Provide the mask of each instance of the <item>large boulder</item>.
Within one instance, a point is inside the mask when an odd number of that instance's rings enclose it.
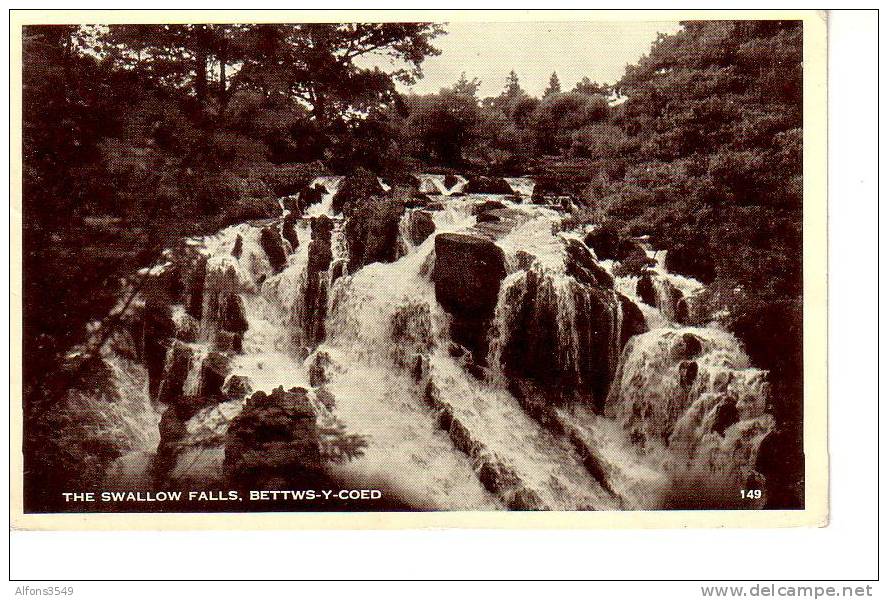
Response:
[[[621,255],[621,238],[617,229],[608,225],[604,224],[595,227],[592,231],[587,234],[584,239],[585,244],[595,252],[596,257],[600,260],[618,260]]]
[[[636,294],[642,302],[655,308],[657,304],[657,296],[652,274],[648,271],[645,271],[640,277],[636,284]]]
[[[474,193],[479,194],[492,194],[513,195],[514,192],[509,184],[501,177],[471,176],[463,191],[468,194]]]
[[[296,229],[296,225],[298,218],[291,213],[285,217],[282,226],[282,233],[283,237],[290,245],[292,251],[295,252],[298,248],[300,243]]]
[[[409,229],[410,241],[415,245],[419,245],[435,232],[436,228],[431,212],[423,210],[411,211],[410,218],[410,225]]]
[[[345,226],[345,233],[349,250],[349,271],[353,273],[362,267],[375,262],[389,263],[398,259],[399,223],[405,209],[404,203],[387,196],[372,196],[354,200],[349,206],[349,216]]]
[[[595,261],[587,248],[579,241],[570,238],[566,242],[566,272],[579,281],[588,285],[599,286],[606,288],[613,288],[614,283],[611,275]]]
[[[278,273],[282,271],[286,265],[287,261],[287,252],[280,234],[276,228],[268,226],[262,229],[260,235],[260,243],[268,258],[270,264],[274,273]]]
[[[163,378],[160,384],[157,398],[162,404],[173,405],[179,403],[183,395],[184,387],[194,355],[192,347],[176,340],[170,350],[163,373]]]
[[[270,480],[282,477],[287,481],[298,481],[302,486],[321,474],[323,467],[316,413],[305,389],[296,387],[287,392],[280,386],[269,395],[260,391],[253,394],[245,404],[241,413],[231,422],[226,435],[224,467],[228,481],[239,486],[261,486]]]
[[[445,233],[435,236],[435,262],[432,274],[437,300],[453,318],[451,333],[454,340],[475,352],[477,359],[486,356],[486,328],[495,311],[501,281],[506,277],[505,254],[494,242],[482,237],[456,233]]]
[[[617,294],[619,299],[622,312],[622,325],[620,342],[621,348],[625,345],[631,337],[644,333],[648,330],[645,318],[642,312],[634,302],[623,294]]]
[[[227,355],[217,351],[212,351],[205,358],[201,365],[200,378],[200,395],[206,399],[217,399],[221,400],[224,396],[223,389],[229,369],[230,360]]]

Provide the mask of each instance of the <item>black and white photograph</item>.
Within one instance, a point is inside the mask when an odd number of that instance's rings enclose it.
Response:
[[[88,10],[77,20],[21,25],[21,232],[21,394],[10,399],[20,417],[12,451],[19,464],[21,516],[133,514],[244,514],[373,513],[379,524],[402,513],[538,513],[723,515],[774,513],[774,525],[826,523],[825,372],[805,367],[825,346],[825,295],[825,251],[824,231],[808,238],[807,221],[826,222],[824,174],[802,168],[809,152],[825,156],[823,88],[808,95],[811,37],[826,37],[808,18],[651,20],[643,12],[614,19],[527,20],[411,19],[409,11],[395,11],[395,19],[287,22],[205,20],[141,22],[126,18],[92,21]]]

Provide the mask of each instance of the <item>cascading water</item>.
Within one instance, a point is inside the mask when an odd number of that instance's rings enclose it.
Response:
[[[323,176],[313,180],[328,192],[284,233],[279,220],[234,226],[187,244],[199,253],[196,291],[171,310],[178,337],[169,348],[159,393],[199,399],[214,365],[221,364],[227,387],[232,380],[247,382],[250,390],[303,387],[351,432],[367,438],[362,457],[328,468],[342,480],[385,489],[418,509],[618,509],[659,508],[676,480],[721,479],[739,487],[759,477],[753,470],[758,444],[773,427],[765,372],[752,367],[736,340],[723,330],[677,327],[673,300],[646,304],[638,294],[638,275],[626,275],[618,263],[597,260],[582,242],[582,231],[562,231],[563,214],[549,207],[514,201],[514,197],[476,194],[451,198],[467,181],[461,177],[448,189],[443,175],[422,175],[417,177],[431,196],[428,204],[405,209],[398,225],[397,261],[370,264],[347,274],[348,250],[343,219],[330,215],[333,196],[344,178]],[[435,279],[438,237],[454,234],[452,242],[501,253],[503,270],[493,284],[489,317],[477,322],[483,343],[469,349],[456,340],[459,316],[441,300]],[[170,452],[169,481],[185,482],[209,473],[221,478],[226,428],[242,410],[244,397],[233,397],[190,412],[174,445],[162,441],[158,453]],[[146,470],[143,455],[157,447],[160,414],[148,392],[148,373],[135,362],[121,363],[114,379],[145,389],[134,395],[146,401],[126,415],[127,459],[116,462],[115,477]],[[661,255],[648,249],[648,255],[659,260],[651,272],[687,297],[700,292],[700,283],[665,272]],[[507,181],[523,199],[533,194],[533,180],[518,177]],[[275,263],[277,243],[285,259]],[[112,367],[120,357],[109,351]]]
[[[342,176],[320,176],[311,181],[309,187],[313,187],[316,185],[320,185],[324,187],[326,191],[319,203],[313,204],[306,208],[305,215],[309,217],[317,217],[323,215],[333,217],[332,202],[342,182],[345,178]]]
[[[517,195],[522,198],[523,202],[529,202],[532,196],[535,185],[535,181],[529,177],[507,177],[503,178]]]

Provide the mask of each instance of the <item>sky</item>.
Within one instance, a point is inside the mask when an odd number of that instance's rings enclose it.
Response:
[[[498,95],[503,89],[510,70],[515,69],[521,85],[531,95],[540,96],[547,85],[552,71],[557,72],[563,90],[571,89],[584,75],[600,83],[613,83],[621,78],[627,65],[636,63],[641,56],[647,54],[658,33],[675,33],[680,27],[677,22],[628,22],[551,22],[479,23],[457,22],[444,25],[448,33],[434,39],[433,44],[442,51],[441,55],[428,58],[421,64],[425,77],[412,86],[400,86],[401,90],[419,93],[431,93],[452,85],[464,70],[470,80],[474,77],[482,81],[478,97]]]

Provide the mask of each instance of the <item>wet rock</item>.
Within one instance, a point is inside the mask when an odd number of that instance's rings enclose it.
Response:
[[[241,235],[237,235],[234,245],[232,249],[231,255],[237,259],[241,258],[243,247],[243,239]]]
[[[333,198],[331,204],[333,212],[348,214],[352,211],[351,205],[367,200],[373,197],[385,197],[386,193],[376,175],[362,168],[358,168],[354,173],[346,177],[340,185],[337,192]]]
[[[494,222],[498,222],[502,219],[496,215],[489,213],[482,213],[477,216],[477,223]]]
[[[514,193],[511,187],[502,177],[470,176],[463,191],[467,194],[494,194],[513,195]]]
[[[200,255],[196,260],[187,277],[186,296],[186,311],[192,316],[199,321],[201,320],[203,311],[203,299],[208,259],[205,255]]]
[[[298,219],[289,214],[283,221],[282,230],[282,234],[284,238],[290,245],[292,251],[295,252],[298,248],[300,243],[296,229],[296,223]]]
[[[506,208],[505,204],[499,201],[495,200],[487,200],[477,204],[472,207],[472,214],[477,216],[482,214],[491,210],[502,209]]]
[[[326,187],[319,183],[312,186],[308,186],[301,191],[299,195],[299,203],[295,208],[300,215],[307,207],[322,201],[323,197],[329,193]],[[293,208],[287,207],[293,212]]]
[[[370,198],[354,200],[350,205],[349,217],[345,226],[345,234],[349,249],[349,259],[348,266],[349,272],[353,273],[364,266],[376,262],[390,263],[398,259],[398,250],[399,224],[406,206],[398,200],[388,197],[375,196]]]
[[[155,398],[166,366],[167,355],[177,331],[177,326],[173,318],[172,310],[169,305],[149,300],[146,304],[143,317],[143,332],[142,355],[149,376],[149,394],[151,398]]]
[[[231,375],[222,387],[222,393],[229,399],[241,399],[252,393],[253,389],[252,383],[249,377],[241,375]]]
[[[478,477],[484,487],[494,493],[499,493],[509,488],[515,487],[521,483],[520,480],[513,470],[507,467],[497,460],[490,460],[482,463],[478,471]]]
[[[633,276],[641,274],[647,269],[656,265],[656,260],[649,257],[645,251],[635,243],[630,241],[623,244],[620,252],[621,256],[620,259],[619,270],[622,275],[631,275]]]
[[[306,272],[305,309],[301,316],[302,320],[301,327],[306,336],[305,342],[307,346],[312,347],[325,338],[324,324],[329,290],[327,272],[331,265],[332,257],[332,237],[333,223],[326,215],[312,219],[312,237],[308,250],[308,261]]]
[[[317,400],[329,410],[333,410],[335,407],[335,397],[326,387],[322,386],[317,389],[315,393]]]
[[[317,387],[329,382],[329,377],[327,373],[332,364],[329,354],[326,352],[317,352],[309,367],[309,382],[312,387]]]
[[[300,387],[286,392],[280,386],[269,395],[262,392],[256,392],[247,400],[242,411],[231,423],[226,433],[224,467],[227,479],[240,485],[261,485],[270,478],[283,477],[290,481],[309,481],[320,474],[323,465],[316,414],[306,391]]]
[[[330,273],[330,281],[331,285],[346,273],[346,269],[347,263],[343,260],[339,260],[333,264]]]
[[[437,300],[447,312],[453,316],[451,332],[453,340],[471,349],[477,357],[484,357],[486,353],[486,330],[496,306],[500,284],[506,274],[504,253],[495,243],[482,237],[455,233],[446,233],[435,236],[435,262],[432,274]]]
[[[657,303],[656,296],[656,291],[651,273],[647,270],[640,277],[636,284],[636,293],[640,300],[649,306],[656,307]]]
[[[266,227],[261,230],[260,237],[260,243],[268,258],[270,264],[274,273],[278,273],[282,271],[286,265],[286,261],[287,253],[281,237],[276,228],[272,227]]]
[[[414,245],[418,245],[425,241],[428,237],[434,233],[436,228],[431,213],[423,210],[418,211],[413,211],[410,216],[410,240]]]
[[[684,333],[674,342],[670,350],[672,357],[676,360],[689,360],[698,357],[703,349],[702,341],[696,335],[689,333]]]
[[[215,348],[220,351],[229,351],[237,353],[241,353],[243,350],[243,334],[220,330],[215,337]]]
[[[613,288],[613,279],[609,273],[595,261],[587,248],[580,242],[570,238],[566,243],[567,258],[566,265],[567,273],[582,283],[594,286],[600,286],[609,289]]]
[[[516,253],[516,257],[517,265],[520,270],[527,270],[531,268],[536,259],[533,255],[523,250],[518,250]]]
[[[607,225],[598,226],[585,236],[584,243],[595,252],[596,257],[600,260],[617,260],[621,257],[620,248],[621,237],[616,229]]]
[[[623,347],[631,337],[644,333],[648,330],[645,318],[638,306],[630,299],[622,294],[618,294],[618,297],[622,312],[622,324],[620,346]]]
[[[212,351],[206,357],[201,365],[200,382],[200,394],[203,398],[210,399],[223,399],[224,395],[222,391],[228,373],[230,360],[228,356],[220,352]]]
[[[225,331],[242,334],[248,330],[248,323],[245,313],[245,308],[243,300],[239,294],[229,294],[224,299],[221,313],[220,327]]]
[[[679,382],[682,387],[689,388],[693,383],[697,376],[699,367],[697,361],[682,361],[679,365]]]
[[[452,174],[449,173],[444,176],[443,182],[445,189],[451,190],[461,181],[460,178]]]
[[[440,211],[444,209],[444,205],[440,202],[434,201],[425,205],[425,210],[432,211]]]
[[[434,339],[430,306],[424,302],[410,302],[398,308],[391,317],[390,327],[392,344],[391,356],[396,365],[406,369],[413,368],[416,355],[428,354],[434,347]]]
[[[179,341],[175,341],[170,349],[163,375],[163,379],[159,386],[158,401],[170,405],[178,403],[183,394],[184,385],[188,375],[193,357],[193,351],[191,347]]]
[[[726,429],[739,421],[739,413],[735,402],[730,401],[726,401],[717,406],[715,419],[713,425],[712,430],[722,436],[724,436]]]

